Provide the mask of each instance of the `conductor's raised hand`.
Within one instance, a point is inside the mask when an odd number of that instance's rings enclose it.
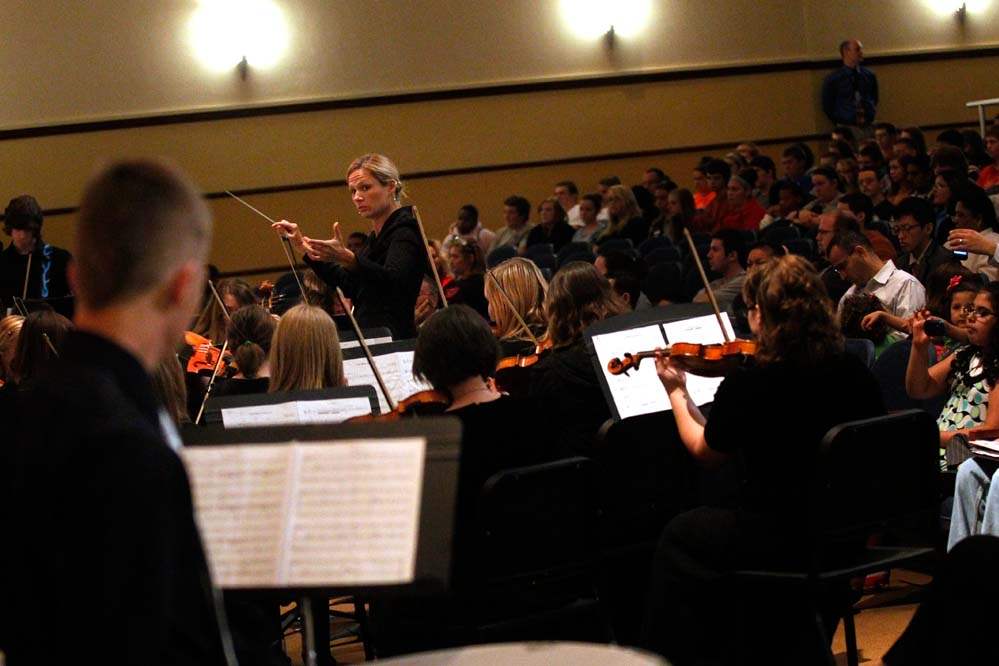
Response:
[[[662,350],[656,352],[656,357],[655,361],[657,373],[667,392],[671,393],[675,390],[684,390],[686,386],[686,376],[684,371],[671,363],[668,352]]]
[[[305,237],[304,240],[307,256],[314,261],[334,262],[349,268],[357,261],[353,252],[344,245],[338,222],[333,227],[333,233],[334,237],[328,240],[322,240]]]
[[[297,224],[285,220],[281,220],[272,224],[272,228],[277,232],[279,236],[289,239],[294,248],[299,252],[304,254],[307,250],[303,236]]]

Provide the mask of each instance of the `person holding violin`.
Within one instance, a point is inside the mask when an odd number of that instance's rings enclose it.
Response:
[[[336,326],[331,317],[318,306],[301,304],[293,307],[283,315],[277,325],[270,348],[269,360],[270,372],[269,393],[343,386],[347,384],[343,368],[343,358]]]
[[[488,304],[488,311],[495,335],[500,344],[501,354],[504,358],[533,352],[546,333],[547,323],[544,314],[544,303],[548,288],[548,284],[540,270],[534,263],[527,259],[516,257],[503,262],[489,271],[484,286],[484,294]],[[526,324],[529,330],[525,330],[521,322]]]
[[[531,372],[529,394],[532,400],[543,406],[547,419],[559,424],[556,441],[562,455],[585,455],[592,451],[598,429],[611,415],[583,336],[585,329],[596,321],[627,312],[627,307],[614,292],[609,282],[588,262],[569,262],[557,272],[550,283],[545,300],[545,311],[548,322],[547,336],[553,348],[536,364]]]
[[[355,316],[362,328],[389,327],[395,339],[416,338],[414,311],[423,275],[429,271],[428,255],[419,224],[411,207],[403,207],[400,202],[404,192],[398,169],[387,157],[377,154],[366,154],[354,160],[347,169],[347,184],[357,213],[372,222],[372,231],[359,252],[355,253],[344,244],[338,224],[334,224],[334,237],[325,241],[304,236],[297,224],[282,219],[272,226],[282,236],[288,238],[319,277],[332,286],[339,286],[355,305]]]
[[[795,562],[807,546],[806,531],[812,460],[825,432],[839,423],[885,413],[877,382],[863,363],[845,352],[843,338],[821,280],[808,260],[791,254],[752,270],[743,287],[743,297],[749,309],[749,323],[759,342],[754,364],[741,367],[725,377],[717,391],[708,419],[693,403],[686,389],[686,377],[664,353],[657,357],[656,366],[678,427],[680,440],[693,458],[706,464],[718,464],[733,457],[740,461],[744,489],[735,508],[702,507],[677,516],[665,528],[655,558],[644,635],[645,644],[678,665],[718,659],[724,646],[718,637],[738,635],[734,616],[728,613],[737,606],[732,587],[716,583],[727,571]]]
[[[232,312],[227,332],[228,348],[231,352],[236,371],[231,377],[217,379],[212,396],[259,394],[268,392],[270,377],[269,352],[278,322],[260,305],[247,305]]]

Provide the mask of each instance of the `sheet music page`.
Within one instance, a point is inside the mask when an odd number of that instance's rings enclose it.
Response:
[[[684,342],[704,344],[715,344],[724,342],[724,337],[714,314],[661,324],[663,331],[668,342]],[[714,378],[702,377],[687,373],[687,386],[688,392],[696,405],[700,406],[712,401],[717,390],[724,378]],[[731,338],[735,338],[727,313],[721,314],[726,330]],[[667,404],[667,410],[672,407]]]
[[[414,351],[402,351],[373,357],[377,366],[394,400],[399,401],[421,390],[432,388],[428,384],[417,382],[412,376]],[[357,359],[344,359],[344,372],[350,386],[369,385],[374,386],[378,399],[381,412],[385,413],[390,409],[366,359],[362,357]]]
[[[638,370],[630,370],[627,375],[613,375],[607,369],[608,362],[613,358],[620,358],[626,353],[633,353],[665,347],[666,342],[659,324],[653,324],[643,327],[593,336],[592,340],[597,357],[621,419],[633,416],[663,411],[671,408],[666,393],[656,372],[654,358],[642,359]]]
[[[288,403],[270,404],[231,408],[225,408],[221,410],[224,429],[243,427],[259,427],[281,425],[291,425],[299,423],[299,412],[293,401]]]
[[[296,444],[294,500],[289,515],[281,580],[287,586],[321,586],[408,583],[414,579],[426,441],[422,438],[402,438],[393,440],[354,440],[346,442]]]
[[[297,407],[298,424],[304,425],[313,424],[333,424],[340,423],[352,417],[371,413],[371,403],[367,397],[301,401],[294,403]]]
[[[216,585],[223,588],[258,587],[272,587],[280,584],[279,575],[282,552],[285,517],[289,503],[288,487],[293,451],[288,445],[274,446],[243,446],[183,447],[180,452],[190,479],[197,520]]]
[[[368,339],[364,340],[369,347],[373,345],[393,342],[391,336],[383,337]],[[346,349],[359,347],[360,343],[356,340],[341,340],[340,345],[342,349]]]

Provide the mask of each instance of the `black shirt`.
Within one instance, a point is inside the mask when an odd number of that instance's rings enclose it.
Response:
[[[896,207],[885,197],[879,204],[875,205],[873,209],[875,218],[876,218],[885,222],[890,222],[895,216]]]
[[[67,275],[67,268],[72,255],[65,250],[42,242],[40,248],[31,254],[31,267],[27,293],[27,299],[50,299],[50,303],[55,310],[66,316],[72,316],[72,302],[67,297],[71,295]],[[12,242],[0,255],[0,296],[3,308],[13,307],[13,296],[21,297],[23,293],[25,274],[28,268],[28,255],[20,254]]]
[[[716,451],[741,455],[746,482],[744,508],[769,514],[789,514],[806,510],[813,458],[821,441],[830,428],[843,422],[876,416],[885,412],[877,382],[867,367],[854,356],[843,353],[810,367],[802,367],[782,362],[744,369],[725,378],[715,395],[704,433],[706,443]]]
[[[541,224],[534,226],[528,234],[526,242],[526,247],[531,247],[532,245],[544,243],[551,243],[556,253],[563,247],[572,241],[575,231],[565,220],[560,220],[553,225],[550,232]]]
[[[640,217],[636,217],[629,220],[616,231],[612,233],[606,233],[595,243],[598,245],[615,238],[630,239],[636,249],[648,237],[650,224],[648,220]]]
[[[212,397],[242,395],[251,395],[267,393],[269,386],[269,377],[257,377],[259,378],[248,379],[244,378],[216,379],[212,393]]]
[[[488,301],[484,294],[484,274],[478,273],[454,280],[445,287],[445,295],[449,304],[464,304],[478,312],[484,319],[489,320],[488,307]]]
[[[534,368],[531,375],[530,395],[551,422],[558,424],[558,430],[553,436],[562,456],[591,455],[598,429],[611,415],[599,382],[593,362],[584,342],[581,340],[571,345],[555,349],[545,355]]]
[[[401,207],[391,214],[378,234],[371,233],[356,256],[357,265],[349,270],[335,263],[317,262],[306,257],[305,261],[328,285],[341,287],[347,297],[353,300],[355,307],[354,315],[362,328],[389,327],[395,340],[416,338],[415,305],[424,274],[429,274],[427,254],[418,225],[410,207]]]
[[[223,657],[205,557],[195,521],[188,479],[182,462],[165,440],[148,374],[133,356],[104,338],[82,332],[71,332],[58,359],[29,393],[18,397],[21,417],[15,429],[13,481],[0,505],[9,535],[17,535],[16,547],[4,549],[3,638],[10,663],[72,663],[82,654],[100,655],[101,663],[156,664],[219,664]],[[109,629],[116,636],[112,650],[106,641]]]

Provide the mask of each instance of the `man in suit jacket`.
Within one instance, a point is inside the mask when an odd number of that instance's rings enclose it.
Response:
[[[954,254],[934,241],[935,213],[931,204],[924,199],[909,197],[900,202],[896,212],[896,232],[903,253],[897,258],[897,267],[914,275],[925,287],[931,273],[940,265],[960,261]]]

